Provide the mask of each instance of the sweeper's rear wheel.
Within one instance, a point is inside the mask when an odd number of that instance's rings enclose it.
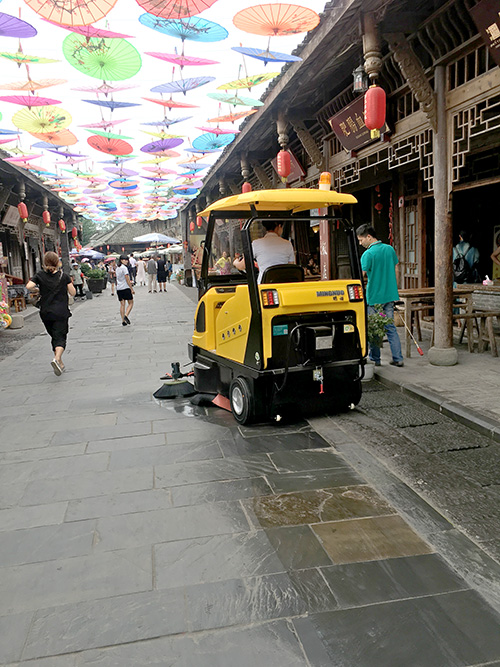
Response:
[[[251,422],[254,417],[254,400],[249,382],[243,377],[236,377],[231,383],[229,391],[229,398],[233,415],[236,421],[241,424],[246,424]]]

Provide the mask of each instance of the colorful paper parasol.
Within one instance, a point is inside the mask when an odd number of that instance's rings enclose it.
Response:
[[[218,135],[229,134],[236,134],[240,133],[240,130],[232,129],[222,129],[218,127],[214,128],[206,127],[198,127],[196,128],[206,133],[210,133]]]
[[[199,17],[192,17],[175,20],[168,20],[146,13],[139,16],[139,21],[144,25],[157,31],[182,40],[188,40],[206,42],[213,42],[220,41],[227,38],[228,34],[227,30],[218,24]]]
[[[63,109],[55,106],[41,106],[29,110],[24,109],[15,113],[12,119],[13,124],[20,129],[26,130],[31,133],[38,133],[57,132],[69,126],[72,119],[70,114]]]
[[[117,167],[105,167],[104,170],[111,173],[125,177],[134,176],[138,174],[138,172],[133,170]]]
[[[176,54],[172,54],[156,52],[145,52],[145,54],[167,62],[169,62],[179,66],[182,71],[184,66],[198,66],[219,64],[219,62],[211,60]]]
[[[217,0],[137,0],[138,4],[149,13],[165,19],[179,19],[192,16],[200,13],[211,7]]]
[[[133,149],[131,145],[122,139],[109,139],[96,135],[88,137],[87,141],[90,146],[102,152],[113,155],[127,155],[131,153]]]
[[[34,107],[60,104],[62,101],[49,98],[42,97],[34,95],[17,95],[15,96],[0,96],[0,101],[2,101],[19,105],[28,107],[30,109]]]
[[[30,24],[14,16],[1,12],[0,13],[0,36],[6,37],[27,38],[37,36],[37,30]]]
[[[183,79],[159,85],[151,88],[151,92],[160,93],[172,93],[181,92],[185,94],[188,91],[205,85],[215,80],[215,77],[210,76],[208,77],[199,77]]]
[[[79,127],[86,128],[102,128],[111,127],[118,124],[125,122],[130,119],[116,119],[114,120],[108,120],[110,121],[105,120],[94,123],[79,126]]]
[[[169,119],[165,117],[165,118],[159,121],[156,121],[141,123],[141,125],[148,126],[166,127],[167,129],[171,125],[188,120],[193,117],[182,117],[173,119]]]
[[[158,141],[152,142],[141,147],[140,151],[147,153],[156,153],[156,152],[169,150],[176,147],[183,143],[183,139],[164,139]]]
[[[230,47],[235,51],[247,56],[263,61],[266,66],[268,62],[289,62],[302,61],[302,58],[296,56],[273,51],[248,47]]]
[[[273,72],[249,76],[226,83],[217,87],[218,90],[227,90],[240,89],[247,88],[249,91],[253,87],[260,84],[279,76],[280,72]]]
[[[21,51],[13,53],[9,52],[0,52],[0,57],[16,62],[19,66],[22,64],[46,64],[50,63],[61,62],[59,60],[46,58],[25,54]]]
[[[98,95],[103,94],[107,96],[110,93],[118,92],[131,89],[138,87],[139,86],[131,85],[111,86],[107,83],[103,81],[102,85],[95,87],[87,87],[73,88],[72,90],[80,92],[92,92]]]
[[[181,102],[178,102],[171,99],[167,100],[151,98],[141,98],[146,100],[160,105],[165,107],[172,108],[199,108],[199,106]]]
[[[118,0],[25,0],[26,4],[37,13],[50,22],[64,26],[85,26],[96,22],[106,16]]]
[[[295,5],[281,3],[256,5],[242,10],[233,17],[233,23],[239,29],[247,33],[269,36],[287,36],[309,31],[316,27],[320,21],[319,15],[311,9]]]
[[[76,144],[78,141],[77,137],[70,131],[66,129],[57,132],[56,131],[41,133],[30,132],[31,135],[40,140],[44,142],[48,143],[52,145],[68,146]]]
[[[234,123],[235,121],[257,112],[256,108],[251,110],[233,113],[216,117],[211,119],[207,119],[207,122],[212,123],[229,122]]]
[[[40,89],[62,84],[67,82],[67,80],[61,79],[42,79],[35,81],[29,79],[26,81],[8,83],[1,85],[0,83],[0,89],[11,90],[30,91],[34,91]]]
[[[101,136],[110,139],[115,139],[132,140],[133,138],[134,137],[125,136],[118,134],[108,132],[94,129],[87,129],[85,130],[92,133],[92,134]]]
[[[112,100],[82,100],[84,102],[108,108],[112,111],[117,108],[124,108],[136,106],[140,106],[140,104],[138,103],[121,102]]]
[[[104,39],[92,38],[88,40],[81,35],[71,34],[66,37],[63,43],[63,53],[68,62],[78,70],[92,77],[108,81],[124,80],[132,77],[140,70],[142,62],[140,55],[133,45],[123,39]]]
[[[63,25],[64,28],[70,31],[84,36],[88,38],[96,37],[94,38],[124,38],[126,39],[133,38],[133,36],[115,32],[96,27],[92,25],[76,26]],[[59,25],[50,21],[48,22],[54,25]]]
[[[245,106],[262,106],[265,104],[259,100],[252,98],[244,96],[238,96],[238,94],[224,93],[208,93],[207,96],[218,101],[233,105],[234,106],[240,105]]]
[[[206,149],[207,148],[211,150],[222,148],[230,143],[234,140],[235,136],[234,134],[221,135],[219,136],[215,134],[211,133],[206,133],[196,138],[193,142],[193,147],[196,148]]]

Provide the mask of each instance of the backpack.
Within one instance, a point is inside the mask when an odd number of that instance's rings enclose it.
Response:
[[[457,284],[461,284],[465,283],[470,282],[470,276],[471,272],[470,267],[468,263],[465,258],[465,254],[461,254],[457,247],[458,256],[453,260],[453,276],[454,280]],[[468,251],[470,247],[466,250]]]

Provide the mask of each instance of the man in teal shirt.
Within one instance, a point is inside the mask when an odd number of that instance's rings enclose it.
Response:
[[[361,265],[364,275],[368,280],[366,294],[367,294],[368,314],[376,312],[383,312],[390,320],[385,329],[393,358],[390,364],[399,367],[404,366],[400,340],[394,322],[394,302],[399,300],[395,267],[400,263],[393,247],[377,239],[375,230],[371,225],[363,224],[357,228],[356,233],[360,244],[365,250],[361,257]],[[369,357],[377,366],[381,366],[380,348],[370,343]]]

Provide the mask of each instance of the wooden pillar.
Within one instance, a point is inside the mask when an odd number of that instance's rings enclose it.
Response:
[[[445,90],[446,80],[446,69],[444,65],[437,65],[434,76],[437,108],[437,130],[433,136],[434,168],[435,230],[435,328],[434,345],[429,351],[429,360],[431,364],[439,366],[447,366],[456,365],[458,358],[458,352],[453,346],[452,321],[453,294],[452,251],[453,244],[452,235],[452,223],[449,209],[450,193],[448,171],[447,131]]]

